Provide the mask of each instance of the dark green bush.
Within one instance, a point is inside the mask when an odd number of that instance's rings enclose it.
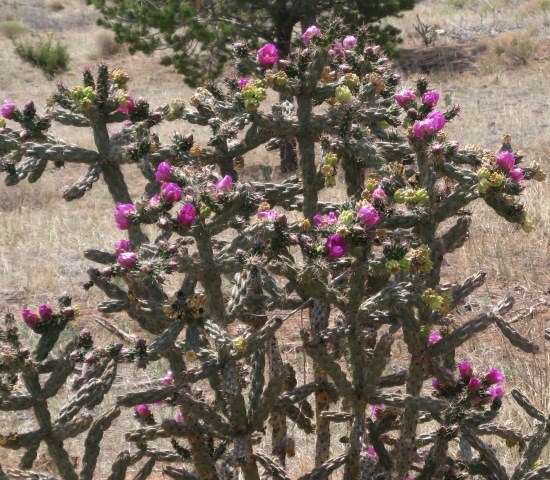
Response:
[[[67,70],[69,62],[69,56],[67,46],[63,44],[58,40],[54,42],[50,37],[45,38],[27,39],[15,43],[16,49],[16,53],[24,60],[42,69],[45,74],[52,76],[56,74]]]

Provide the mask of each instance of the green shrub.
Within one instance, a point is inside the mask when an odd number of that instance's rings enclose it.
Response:
[[[5,37],[12,40],[20,36],[28,31],[28,26],[24,24],[14,21],[5,21],[0,23],[0,33]]]
[[[42,69],[48,75],[53,75],[59,72],[66,71],[69,63],[69,55],[67,50],[67,46],[63,44],[58,40],[54,43],[50,37],[46,38],[28,39],[16,42],[16,53],[24,60]]]

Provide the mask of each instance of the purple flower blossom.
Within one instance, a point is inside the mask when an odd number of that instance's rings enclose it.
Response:
[[[276,46],[272,44],[265,44],[257,53],[257,59],[260,64],[264,67],[269,67],[275,64],[279,59],[279,55],[278,50]]]
[[[502,151],[497,154],[496,161],[497,166],[506,170],[510,171],[515,164],[515,155],[511,152],[506,151]]]
[[[306,29],[306,31],[302,34],[301,38],[302,40],[305,44],[309,43],[314,36],[320,36],[322,33],[320,29],[316,26],[310,26],[310,27]]]
[[[149,204],[150,206],[155,208],[160,206],[161,200],[160,195],[156,194],[149,199]]]
[[[373,446],[369,446],[367,449],[367,455],[372,458],[377,458],[378,456],[378,455],[375,450]]]
[[[413,132],[416,137],[422,140],[431,135],[443,129],[445,125],[445,119],[442,113],[438,110],[429,113],[424,120],[417,121],[413,126]]]
[[[2,117],[8,120],[9,120],[13,119],[14,113],[15,113],[17,109],[15,105],[11,101],[7,100],[5,100],[3,104],[0,108],[0,113]]]
[[[136,213],[136,207],[132,204],[124,204],[116,202],[116,208],[114,213],[115,223],[117,228],[124,230],[129,229],[131,225],[131,219],[132,215]]]
[[[134,98],[130,95],[128,95],[128,97],[127,102],[123,105],[119,105],[116,110],[118,112],[124,113],[130,115],[128,114],[132,113],[136,106],[136,102]]]
[[[502,398],[504,395],[505,391],[503,386],[501,385],[495,385],[488,388],[487,393],[491,396],[491,400],[493,400],[497,398]]]
[[[36,327],[40,320],[39,316],[28,308],[24,308],[21,313],[24,321],[32,330]]]
[[[167,162],[163,161],[158,166],[156,172],[156,180],[161,183],[164,182],[170,182],[172,179],[173,169],[171,165]]]
[[[183,420],[183,416],[181,412],[182,411],[177,411],[175,415],[175,421],[178,423],[183,424],[184,418]]]
[[[133,252],[121,252],[117,257],[117,263],[121,266],[127,269],[130,269],[134,267],[137,261],[137,253]]]
[[[174,374],[172,370],[168,370],[165,376],[161,380],[163,385],[166,386],[170,386],[173,384],[174,378]]]
[[[383,416],[384,410],[384,404],[374,404],[369,406],[370,411],[371,415],[377,419],[379,419]]]
[[[422,96],[422,103],[426,106],[430,107],[434,107],[438,103],[440,96],[438,92],[434,91],[426,91]]]
[[[343,39],[342,44],[345,49],[350,50],[354,49],[356,47],[357,43],[357,39],[356,37],[352,35],[348,35]]]
[[[446,123],[444,115],[438,110],[434,110],[436,111],[431,112],[427,115],[425,119],[431,121],[435,129],[435,131],[439,131],[443,129]]]
[[[182,192],[180,187],[175,183],[170,182],[168,183],[163,183],[161,187],[161,191],[160,195],[161,199],[167,202],[173,203],[179,201],[182,196]]]
[[[178,213],[177,218],[178,223],[184,227],[188,227],[192,225],[195,221],[197,217],[197,211],[195,206],[191,203],[185,203],[182,208],[180,212]]]
[[[499,384],[503,383],[505,378],[502,372],[498,369],[494,367],[492,367],[486,374],[485,378],[487,382],[491,385],[495,384]]]
[[[377,224],[380,220],[380,215],[372,205],[366,204],[359,209],[357,213],[357,218],[362,225],[366,227],[372,227]]]
[[[265,210],[257,213],[257,218],[262,221],[276,221],[279,216],[279,215],[276,211],[272,210]]]
[[[341,57],[345,56],[345,51],[341,44],[339,43],[334,43],[329,53],[337,57]]]
[[[376,188],[371,194],[372,199],[377,200],[385,200],[387,197],[387,195],[383,188],[379,186],[379,187]]]
[[[41,318],[45,320],[49,320],[52,316],[53,312],[51,308],[47,303],[44,303],[39,305],[38,311]]]
[[[431,332],[428,337],[428,345],[433,345],[438,342],[442,339],[442,336],[435,332]]]
[[[512,168],[509,173],[511,179],[517,182],[523,181],[525,177],[524,172],[521,168],[515,167],[517,168]]]
[[[313,224],[316,228],[323,228],[328,226],[331,224],[336,224],[338,221],[338,217],[335,212],[329,212],[328,215],[317,214],[312,218]]]
[[[127,119],[123,121],[123,127],[126,128],[127,128],[133,125],[134,122],[129,119]]]
[[[124,252],[129,252],[132,250],[132,246],[130,240],[126,239],[122,239],[115,243],[115,252],[117,255]]]
[[[413,92],[409,90],[404,90],[395,94],[395,99],[399,106],[403,107],[401,108],[406,108],[408,105],[416,100],[416,96],[415,96],[414,92]]]
[[[437,378],[433,378],[432,381],[432,387],[436,390],[442,390],[443,386],[443,383]]]
[[[346,246],[344,240],[339,234],[334,234],[329,236],[325,245],[325,250],[327,254],[330,258],[335,259],[339,258],[345,255],[346,251]]]
[[[233,186],[233,180],[231,176],[229,175],[225,175],[224,177],[215,182],[215,187],[216,191],[226,192],[226,191],[230,190]]]
[[[237,83],[238,87],[242,89],[242,88],[246,87],[249,83],[249,81],[250,81],[248,77],[243,77],[239,79]]]
[[[470,362],[466,361],[465,361],[458,363],[458,370],[461,377],[461,378],[465,380],[470,378],[473,374],[473,369]]]
[[[481,386],[481,381],[479,378],[475,377],[471,377],[469,380],[468,384],[468,388],[470,391],[474,391],[474,392],[479,390]]]
[[[135,412],[136,416],[142,419],[146,419],[151,416],[151,413],[149,405],[145,403],[138,405],[135,408]]]

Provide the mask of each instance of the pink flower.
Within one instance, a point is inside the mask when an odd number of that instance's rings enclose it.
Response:
[[[469,361],[463,361],[458,364],[458,370],[461,377],[461,378],[465,380],[470,378],[473,374],[473,369]]]
[[[416,137],[422,140],[431,135],[443,129],[445,125],[445,119],[443,115],[440,111],[437,110],[430,113],[426,116],[424,120],[417,121],[413,126],[413,132]]]
[[[474,391],[474,392],[479,390],[481,386],[481,381],[479,378],[475,377],[471,377],[469,380],[468,384],[468,388],[470,391]]]
[[[137,253],[133,252],[121,252],[117,257],[117,262],[118,264],[126,269],[130,269],[134,267],[137,261]]]
[[[14,114],[17,110],[16,106],[11,101],[7,100],[5,100],[3,104],[0,108],[0,115],[4,118],[8,120],[13,119]]]
[[[117,228],[124,230],[129,229],[131,225],[131,219],[132,215],[136,213],[136,207],[132,204],[124,204],[116,202],[116,208],[114,213],[115,223]]]
[[[501,385],[494,385],[496,386],[491,386],[487,391],[491,398],[491,400],[493,400],[497,398],[502,398],[504,395],[505,391],[503,386]]]
[[[343,238],[339,234],[335,234],[329,236],[325,245],[325,250],[327,254],[330,258],[335,259],[339,258],[345,255],[346,251],[346,246]]]
[[[168,183],[163,183],[161,187],[161,191],[160,195],[161,199],[167,202],[173,203],[179,201],[182,196],[182,192],[180,187],[174,183],[170,182]]]
[[[513,153],[511,152],[506,151],[502,151],[497,154],[496,161],[496,165],[499,167],[509,171],[511,170],[515,163],[515,157]]]
[[[166,386],[171,386],[173,383],[174,379],[174,375],[173,371],[169,370],[168,370],[165,376],[161,380],[163,385]]]
[[[494,384],[500,384],[504,381],[505,377],[504,376],[500,370],[494,367],[492,367],[486,374],[485,378],[489,384],[493,385]]]
[[[387,195],[385,191],[381,187],[377,187],[371,194],[371,197],[375,200],[385,200],[387,197]]]
[[[395,99],[399,106],[403,107],[401,108],[406,108],[408,104],[412,103],[416,100],[416,96],[415,95],[412,91],[408,90],[404,90],[395,94]]]
[[[178,223],[184,227],[188,227],[192,225],[195,221],[197,217],[197,211],[195,206],[191,203],[185,203],[182,208],[180,212],[178,213],[177,218]]]
[[[383,415],[384,411],[384,405],[382,404],[374,404],[369,406],[370,411],[372,416],[376,418],[376,419],[380,419]]]
[[[136,106],[136,102],[134,98],[130,95],[128,95],[128,99],[126,103],[117,107],[116,111],[119,112],[123,113],[128,114],[132,113]]]
[[[345,49],[350,50],[354,49],[357,44],[357,38],[354,36],[351,35],[347,36],[343,39],[342,44]]]
[[[428,337],[428,345],[433,345],[438,342],[442,339],[442,336],[435,332],[431,332]]]
[[[123,127],[127,128],[133,125],[134,121],[133,123],[130,119],[127,119],[123,121]]]
[[[149,203],[150,206],[155,208],[160,206],[161,200],[160,195],[156,194],[150,198],[148,203]]]
[[[276,221],[279,215],[276,211],[272,210],[265,210],[257,213],[257,218],[262,221]]]
[[[44,303],[39,305],[39,309],[38,309],[40,317],[45,320],[51,319],[53,312],[51,308],[47,303]]]
[[[24,321],[32,330],[36,327],[40,320],[39,316],[28,308],[24,308],[21,313]]]
[[[344,49],[340,43],[334,43],[329,53],[337,57],[341,57],[345,56],[345,51]]]
[[[135,412],[136,416],[142,419],[146,419],[151,416],[151,412],[148,404],[144,403],[143,404],[137,405],[135,408]]]
[[[275,64],[279,59],[279,55],[278,50],[276,46],[272,44],[265,44],[257,53],[257,59],[260,64],[264,67],[269,67]]]
[[[509,173],[511,179],[517,182],[523,181],[525,177],[524,173],[522,169],[515,167],[517,168],[512,168]]]
[[[302,40],[305,44],[309,43],[314,36],[320,36],[322,33],[320,29],[316,26],[310,26],[301,36]]]
[[[368,204],[363,206],[358,210],[357,214],[357,218],[362,225],[368,227],[372,227],[377,224],[380,220],[380,215],[372,205]]]
[[[376,458],[378,457],[378,455],[375,450],[373,446],[369,446],[367,449],[367,454],[369,457]]]
[[[446,123],[444,115],[439,110],[435,110],[435,111],[429,113],[426,117],[426,119],[431,121],[435,131],[439,131],[443,129]]]
[[[438,103],[440,96],[438,92],[434,91],[426,91],[422,96],[422,103],[426,106],[430,107],[434,107]]]
[[[335,212],[329,212],[328,215],[317,214],[312,218],[313,224],[316,228],[322,228],[326,227],[331,224],[336,224],[338,221],[338,217]]]
[[[115,243],[115,252],[117,255],[124,252],[129,252],[132,250],[132,246],[130,240],[126,239],[122,239]]]
[[[233,180],[231,176],[230,175],[226,175],[222,178],[215,182],[215,187],[216,191],[226,192],[227,191],[231,189],[233,185]]]
[[[173,170],[171,165],[167,162],[162,161],[158,166],[156,172],[156,177],[157,181],[161,183],[164,182],[170,182],[172,179]]]
[[[440,390],[443,388],[443,383],[437,378],[433,378],[432,381],[432,386],[434,389],[439,391]]]
[[[242,88],[246,87],[249,83],[249,81],[250,81],[248,77],[243,77],[239,79],[237,83],[238,87],[242,89]]]
[[[180,424],[183,424],[184,418],[183,420],[183,416],[181,412],[182,411],[177,411],[175,415],[175,421]]]

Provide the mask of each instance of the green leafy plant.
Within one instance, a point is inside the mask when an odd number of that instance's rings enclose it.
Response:
[[[28,26],[19,22],[13,21],[5,21],[0,23],[0,32],[2,35],[10,40],[14,40],[24,34],[28,32]]]
[[[54,41],[51,37],[39,37],[26,39],[15,42],[15,52],[25,61],[39,68],[47,75],[52,76],[56,74],[67,70],[69,63],[68,47],[58,40]]]

